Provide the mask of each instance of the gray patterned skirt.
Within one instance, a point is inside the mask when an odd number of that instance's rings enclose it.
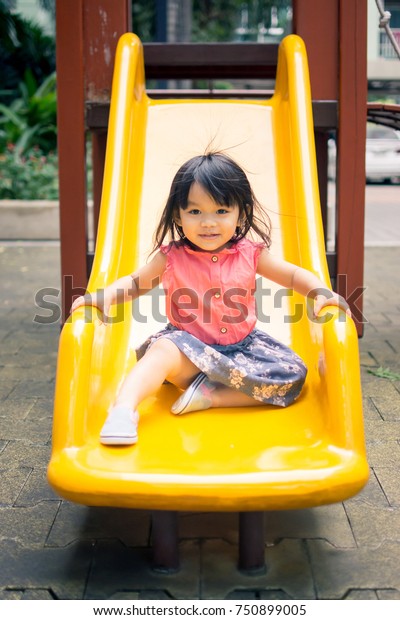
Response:
[[[243,392],[260,402],[285,407],[295,401],[300,394],[306,378],[307,369],[302,359],[289,348],[259,329],[255,329],[246,337],[237,343],[229,345],[206,345],[194,336],[169,324],[165,328],[148,338],[137,350],[137,358],[141,358],[155,341],[163,337],[172,341],[200,371],[205,373],[211,381],[220,383]]]

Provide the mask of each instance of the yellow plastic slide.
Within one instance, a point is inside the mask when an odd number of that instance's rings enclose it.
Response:
[[[84,504],[167,510],[256,511],[299,508],[340,501],[357,493],[366,483],[368,472],[364,443],[357,334],[352,320],[336,308],[328,308],[318,322],[311,317],[304,298],[260,279],[258,286],[259,327],[292,347],[307,363],[309,372],[302,396],[288,409],[266,406],[243,409],[212,409],[175,418],[169,409],[179,392],[171,385],[164,385],[155,396],[148,399],[140,406],[139,444],[128,447],[103,447],[99,441],[100,430],[123,379],[135,363],[135,348],[150,334],[166,325],[161,288],[131,304],[116,306],[112,321],[106,325],[98,319],[96,308],[79,308],[64,326],[60,341],[57,373],[52,454],[48,472],[50,484],[62,497]],[[185,160],[210,148],[227,151],[246,171],[258,198],[269,211],[273,222],[273,252],[314,272],[329,285],[320,212],[307,59],[303,40],[291,34],[280,45],[275,95],[267,101],[227,100],[150,100],[145,91],[142,45],[134,34],[124,34],[119,43],[115,64],[101,212],[94,263],[88,289],[92,293],[143,264],[152,248],[152,236],[175,172]]]

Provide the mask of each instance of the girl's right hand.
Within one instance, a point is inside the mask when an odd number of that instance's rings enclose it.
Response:
[[[95,296],[96,295],[87,294],[83,296],[80,296],[73,301],[70,312],[72,313],[80,307],[83,306],[93,306],[91,305],[97,306],[96,301],[92,300]]]
[[[95,293],[89,294],[81,296],[74,300],[70,310],[71,314],[80,307],[85,306],[92,306],[98,308],[102,316],[102,321],[106,323],[106,318],[109,308],[109,304],[107,307],[105,302],[104,295],[100,296]]]

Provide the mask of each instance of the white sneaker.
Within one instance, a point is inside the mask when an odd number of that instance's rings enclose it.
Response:
[[[137,431],[139,416],[137,411],[133,411],[130,407],[123,405],[116,405],[110,409],[109,414],[102,428],[100,435],[100,440],[103,445],[134,445],[138,440],[138,435]]]
[[[171,412],[176,415],[181,415],[193,411],[205,410],[211,407],[212,403],[211,396],[211,392],[215,389],[216,385],[210,381],[204,373],[200,373],[172,406],[171,408]]]

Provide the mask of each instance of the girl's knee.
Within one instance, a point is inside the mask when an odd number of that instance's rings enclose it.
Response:
[[[161,355],[166,360],[167,368],[167,374],[166,379],[181,389],[185,389],[200,371],[179,348],[173,341],[166,337],[161,337],[154,342],[148,351],[152,351],[157,360]]]
[[[180,352],[179,348],[168,338],[164,337],[160,337],[152,344],[148,350],[148,352],[152,351],[153,352],[163,352],[168,355],[179,356]]]
[[[146,352],[146,356],[153,358],[154,362],[158,364],[162,363],[165,368],[168,380],[175,376],[180,374],[184,361],[186,357],[174,343],[169,338],[161,337],[154,342]]]

